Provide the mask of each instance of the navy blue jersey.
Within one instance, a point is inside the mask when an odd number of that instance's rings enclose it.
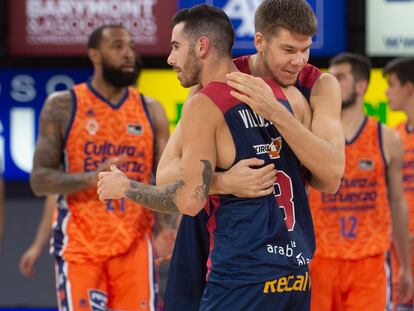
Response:
[[[210,248],[209,237],[207,226],[208,215],[206,210],[202,210],[199,214],[194,217],[183,215],[181,223],[179,228],[172,256],[167,282],[165,297],[165,311],[199,310],[199,305],[205,284],[205,278],[207,271],[206,265]],[[318,69],[312,66],[305,66],[298,78],[298,83],[299,89],[309,102],[311,88],[321,73]],[[248,66],[248,56],[239,58],[234,61],[239,70],[246,73],[250,73]],[[183,278],[183,271],[188,271],[185,278]],[[184,231],[186,234],[179,234]]]
[[[239,198],[232,195],[219,195],[212,205],[208,226],[210,234],[210,256],[208,262],[208,279],[216,282],[255,283],[281,276],[309,263],[314,253],[315,243],[312,220],[302,176],[302,170],[300,162],[273,124],[255,113],[245,104],[240,102],[229,93],[231,89],[226,83],[212,82],[199,92],[211,99],[222,112],[232,135],[236,150],[235,163],[243,159],[257,157],[265,160],[265,165],[274,163],[278,173],[273,195],[256,198]],[[268,80],[279,102],[292,112],[290,106],[279,86],[272,80]]]

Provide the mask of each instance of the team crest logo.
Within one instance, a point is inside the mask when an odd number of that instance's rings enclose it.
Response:
[[[86,129],[90,135],[96,135],[99,129],[99,125],[97,121],[94,119],[88,119],[86,125]]]
[[[98,290],[89,290],[89,297],[91,309],[93,311],[106,311],[107,309],[107,297],[106,293],[103,292]]]
[[[270,158],[272,159],[276,159],[280,158],[280,153],[282,146],[282,141],[281,137],[276,137],[278,138],[273,139],[272,143],[269,145],[269,149],[268,153]]]
[[[139,124],[128,124],[127,130],[128,134],[135,135],[141,135],[143,132],[142,126]]]
[[[374,167],[374,161],[370,159],[363,159],[359,160],[359,168],[362,170],[372,170]]]

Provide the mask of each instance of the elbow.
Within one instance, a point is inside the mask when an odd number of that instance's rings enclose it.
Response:
[[[194,202],[193,200],[189,200],[191,201],[184,202],[178,206],[178,208],[181,214],[187,215],[190,216],[196,216],[204,207],[205,201],[204,204],[201,204],[201,202]]]
[[[340,182],[336,183],[330,182],[332,183],[327,184],[320,189],[318,189],[322,192],[323,192],[331,194],[335,194],[338,190],[340,185]]]
[[[341,182],[343,174],[343,170],[341,168],[337,169],[329,170],[329,173],[323,178],[315,178],[314,182],[312,186],[321,192],[323,192],[333,194],[337,192],[341,184]]]
[[[323,188],[324,188],[323,192],[327,192],[328,193],[333,194],[337,192],[341,184],[341,180],[343,175],[343,171],[337,171],[339,172],[334,172],[330,175],[328,180],[325,184]]]
[[[39,175],[37,172],[33,172],[30,177],[30,185],[32,192],[36,195],[34,196],[40,197],[46,195],[46,194],[43,190],[42,192],[42,187],[39,185],[43,184],[39,181]]]

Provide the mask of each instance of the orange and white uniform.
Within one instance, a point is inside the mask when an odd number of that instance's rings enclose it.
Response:
[[[155,297],[152,258],[151,234],[154,221],[152,212],[126,199],[109,201],[105,204],[99,201],[95,186],[83,191],[62,196],[58,200],[58,215],[55,225],[51,251],[56,258],[57,288],[60,307],[70,310],[103,310],[107,308],[119,310],[153,310]],[[112,158],[122,159],[123,163],[117,166],[131,179],[149,183],[152,172],[154,151],[154,133],[144,99],[136,90],[130,87],[118,105],[113,105],[95,91],[90,83],[83,83],[73,87],[72,91],[74,107],[64,146],[65,171],[74,174],[97,170],[99,165],[106,160]]]
[[[390,250],[391,236],[391,218],[386,179],[386,163],[382,146],[381,125],[375,119],[367,117],[357,134],[351,141],[347,141],[345,149],[346,161],[345,171],[339,190],[334,194],[321,193],[311,188],[309,199],[315,228],[316,240],[316,253],[311,265],[312,292],[311,309],[315,311],[334,310],[384,310],[389,302],[387,298],[389,291],[387,280],[389,276],[389,268],[386,264],[386,253]]]
[[[414,130],[409,128],[407,123],[402,123],[397,128],[402,140],[404,146],[403,165],[402,169],[404,192],[407,202],[409,217],[409,236],[414,236]],[[393,275],[392,282],[393,294],[392,299],[395,306],[395,310],[414,310],[414,300],[407,304],[402,304],[399,298],[398,291],[398,279],[399,265],[395,250],[393,248],[392,257],[392,267]],[[414,274],[414,257],[411,251],[411,267]],[[411,241],[409,245],[412,245]]]

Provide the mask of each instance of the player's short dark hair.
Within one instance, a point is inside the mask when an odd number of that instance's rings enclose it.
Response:
[[[317,30],[317,22],[315,14],[309,4],[304,0],[263,0],[257,9],[254,17],[255,23],[255,31],[263,33],[266,36],[270,36],[277,35],[278,31],[282,28],[294,33],[309,36],[313,36]]]
[[[98,48],[102,38],[102,34],[104,30],[109,29],[117,29],[121,28],[122,29],[126,29],[120,24],[105,24],[101,26],[100,26],[94,30],[93,31],[90,35],[88,39],[87,46],[88,49],[92,48],[94,49]]]
[[[330,66],[342,64],[351,64],[351,72],[353,76],[355,81],[365,80],[369,83],[370,79],[371,69],[372,67],[371,62],[368,57],[359,54],[351,53],[345,52],[347,53],[341,53],[337,55],[331,59],[329,64]]]
[[[190,8],[186,8],[181,10],[174,16],[170,27],[173,28],[180,23],[184,23],[184,31],[186,36],[194,42],[199,38],[203,36],[208,37],[212,46],[220,56],[231,56],[231,52],[234,42],[234,30],[228,16],[219,8],[205,4],[201,4]]]
[[[401,84],[405,84],[406,82],[410,82],[414,84],[414,57],[409,57],[411,58],[398,58],[391,61],[386,64],[383,70],[384,74],[384,75],[388,75],[392,73],[394,73],[400,81]]]

